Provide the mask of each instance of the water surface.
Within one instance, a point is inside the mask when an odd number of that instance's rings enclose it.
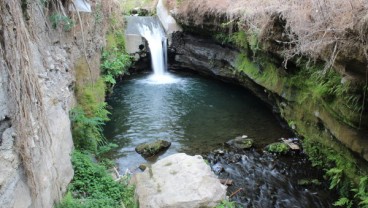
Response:
[[[106,100],[111,107],[111,121],[105,126],[105,135],[109,141],[119,144],[119,148],[111,152],[111,157],[117,160],[120,171],[123,172],[127,169],[132,170],[147,161],[135,152],[135,147],[144,142],[151,142],[155,140],[162,139],[172,142],[172,145],[160,158],[179,152],[184,152],[192,155],[206,153],[221,146],[223,143],[240,135],[246,135],[255,139],[257,145],[261,147],[281,138],[290,136],[289,132],[281,127],[276,118],[268,108],[252,94],[243,88],[214,80],[207,79],[194,75],[179,74],[171,75],[171,81],[161,84],[151,79],[149,74],[130,77],[115,87],[113,95]]]

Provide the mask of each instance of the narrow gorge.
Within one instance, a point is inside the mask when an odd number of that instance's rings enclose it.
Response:
[[[368,3],[361,0],[338,1],[250,0],[246,2],[238,0],[46,0],[0,0],[0,207],[60,207],[130,207],[184,207],[368,207],[368,15]],[[138,145],[166,139],[170,144],[159,153],[150,153],[149,157],[137,154]],[[178,178],[189,180],[185,173],[192,173],[196,184],[187,194],[176,193],[182,186]],[[213,202],[196,200],[198,195],[208,199],[209,192],[202,190],[204,184],[214,188]],[[165,190],[169,183],[177,183],[177,187]],[[144,194],[151,196],[151,201],[142,201]],[[144,191],[144,186],[149,186],[154,193]],[[198,168],[186,169],[192,164],[198,164]],[[179,200],[175,205],[166,205],[175,199]],[[172,168],[165,176],[164,168]],[[162,195],[170,192],[177,195]]]

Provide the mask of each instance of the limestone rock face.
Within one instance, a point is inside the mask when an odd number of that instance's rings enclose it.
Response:
[[[132,181],[136,186],[136,194],[141,208],[186,208],[213,207],[226,197],[226,186],[222,185],[201,156],[190,156],[183,153],[178,153],[165,158],[159,161],[150,167],[146,169],[143,173],[139,173],[133,176]]]

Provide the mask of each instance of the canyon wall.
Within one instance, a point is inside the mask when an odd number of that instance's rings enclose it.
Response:
[[[73,149],[73,142],[70,128],[69,111],[75,103],[74,89],[76,80],[76,67],[87,75],[84,80],[95,80],[99,75],[100,55],[105,43],[105,35],[112,11],[117,8],[115,3],[111,1],[92,1],[92,13],[81,13],[68,11],[70,1],[24,1],[2,0],[0,4],[0,146],[0,207],[51,207],[60,200],[73,176],[73,171],[70,159],[70,155]]]

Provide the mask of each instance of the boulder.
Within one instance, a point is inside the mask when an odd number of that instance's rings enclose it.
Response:
[[[144,157],[147,158],[147,157],[151,157],[158,154],[163,151],[169,148],[171,144],[170,142],[163,140],[157,140],[157,141],[150,143],[145,143],[138,145],[135,149],[136,152],[140,154]]]
[[[225,143],[228,145],[232,147],[234,147],[238,149],[248,149],[252,147],[254,143],[254,140],[249,138],[246,137],[248,136],[239,136],[241,137],[236,137],[236,138]]]
[[[222,185],[219,180],[210,169],[201,156],[190,156],[183,153],[179,153],[167,157],[157,162],[150,167],[149,167],[142,173],[138,173],[133,176],[131,181],[136,187],[135,193],[138,199],[141,208],[154,208],[158,207],[173,208],[185,208],[214,207],[226,198],[226,186]]]

